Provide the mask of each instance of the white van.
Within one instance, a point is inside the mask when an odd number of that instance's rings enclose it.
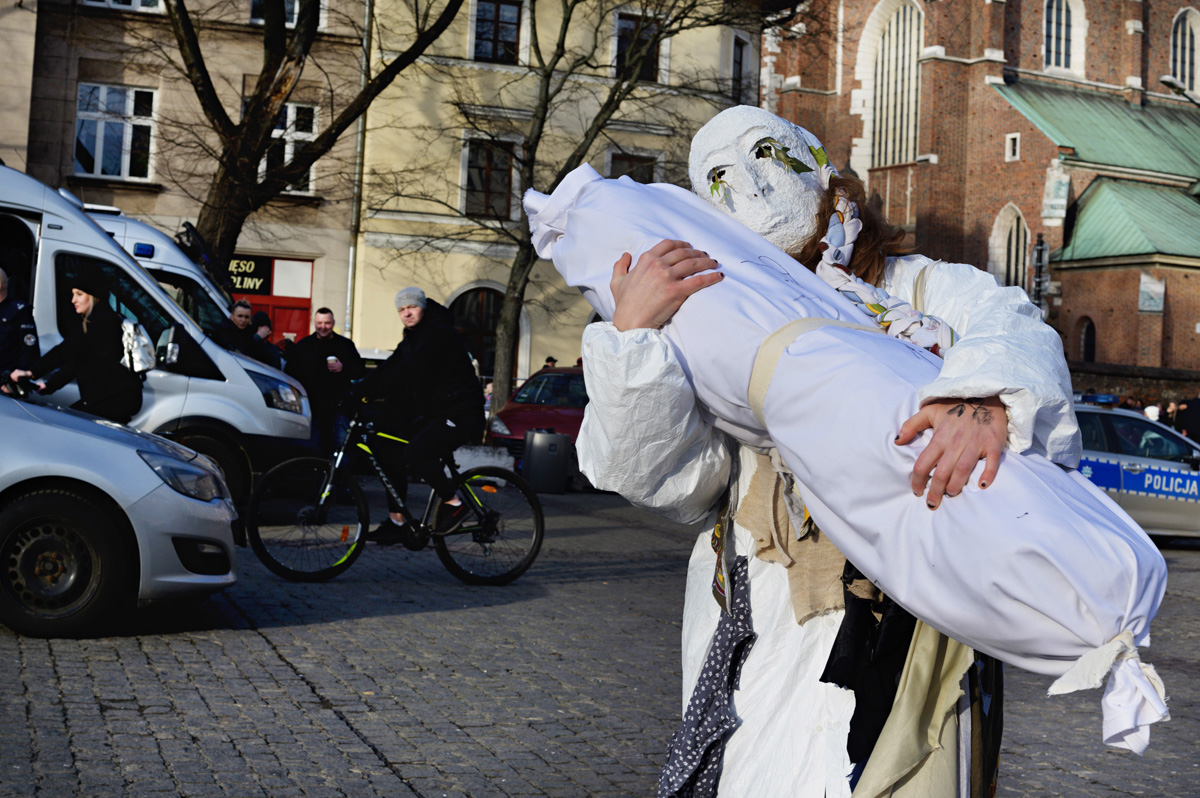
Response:
[[[299,383],[275,369],[221,347],[171,297],[157,281],[84,212],[77,198],[54,190],[13,169],[0,166],[0,262],[10,277],[10,294],[22,301],[32,301],[43,353],[58,344],[76,321],[65,282],[81,269],[101,269],[111,289],[111,300],[117,313],[140,322],[155,343],[158,363],[145,377],[142,409],[129,426],[167,436],[212,458],[222,469],[236,501],[248,498],[252,473],[310,447],[311,409]],[[79,397],[73,383],[51,397],[58,404],[71,404]]]
[[[208,335],[212,336],[231,312],[233,301],[228,291],[218,284],[217,277],[187,255],[176,241],[150,224],[125,216],[118,207],[85,204],[83,209],[100,227],[110,234],[117,243],[152,275],[166,291]]]

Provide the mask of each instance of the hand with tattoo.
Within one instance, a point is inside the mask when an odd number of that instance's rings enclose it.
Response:
[[[966,484],[977,462],[984,458],[987,462],[979,483],[980,488],[987,488],[994,480],[999,467],[1000,456],[1007,440],[1007,418],[1003,403],[996,396],[983,399],[943,399],[926,402],[918,412],[903,424],[894,442],[898,445],[909,444],[922,430],[932,429],[933,433],[928,445],[918,458],[912,473],[912,488],[915,495],[922,495],[928,482],[927,506],[932,510],[939,506],[944,496],[957,496]]]

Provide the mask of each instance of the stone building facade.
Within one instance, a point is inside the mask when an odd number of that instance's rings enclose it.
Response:
[[[187,221],[195,222],[216,165],[214,134],[203,119],[191,84],[164,57],[178,58],[162,0],[42,0],[36,7],[36,45],[27,55],[32,77],[27,114],[20,120],[28,139],[27,161],[19,168],[53,188],[65,188],[86,203],[115,207],[172,235]],[[294,186],[248,220],[231,263],[232,293],[273,317],[275,336],[302,337],[310,332],[312,311],[325,304],[334,309],[340,326],[347,307],[354,137],[348,134],[313,168],[305,184]],[[339,108],[340,97],[330,86],[358,86],[362,43],[360,30],[363,4],[357,0],[326,1],[310,62],[276,129],[277,144],[268,157],[286,158],[296,142],[312,137]],[[190,4],[212,81],[228,114],[236,121],[244,98],[251,93],[264,58],[259,0],[206,0]]]
[[[1049,257],[1048,285],[1043,285],[1048,321],[1060,331],[1079,386],[1161,396],[1194,395],[1200,384],[1200,240],[1189,228],[1200,227],[1200,95],[1194,78],[1200,7],[1135,0],[1030,0],[947,2],[921,0],[842,0],[830,4],[826,23],[775,30],[764,39],[763,105],[815,131],[837,166],[857,173],[892,222],[903,226],[917,251],[949,261],[969,262],[1036,296],[1034,253],[1040,235]],[[1184,83],[1179,95],[1159,80],[1164,74]]]

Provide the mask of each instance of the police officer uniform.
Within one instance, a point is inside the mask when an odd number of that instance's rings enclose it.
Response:
[[[40,355],[40,351],[36,327],[31,306],[8,295],[0,304],[0,378],[6,377],[14,369],[29,370]]]

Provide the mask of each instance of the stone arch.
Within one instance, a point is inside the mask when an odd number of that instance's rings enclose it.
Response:
[[[1016,285],[1027,291],[1029,290],[1028,278],[1030,261],[1030,231],[1020,210],[1015,204],[1010,202],[1000,212],[995,219],[989,239],[988,271],[1003,285]]]

